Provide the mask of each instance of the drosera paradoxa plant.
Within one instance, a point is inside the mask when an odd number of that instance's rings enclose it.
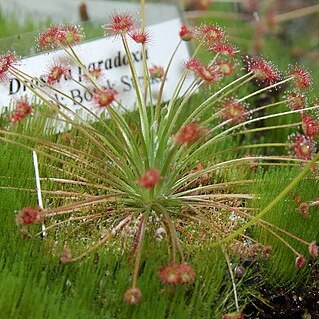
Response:
[[[39,46],[43,49],[63,48],[70,60],[83,69],[94,102],[99,113],[103,110],[107,116],[98,116],[88,105],[78,104],[96,120],[89,122],[57,100],[54,93],[62,93],[56,83],[63,86],[63,76],[69,76],[67,65],[53,64],[41,86],[30,85],[30,81],[33,77],[19,70],[19,59],[11,51],[0,56],[0,78],[13,76],[19,79],[45,104],[59,114],[55,121],[70,123],[79,136],[72,141],[69,136],[58,142],[16,132],[10,129],[27,116],[41,116],[26,100],[16,101],[16,107],[8,117],[9,125],[1,130],[1,140],[23,146],[47,158],[46,166],[58,176],[51,175],[41,181],[43,188],[46,181],[54,184],[58,198],[50,191],[47,196],[51,204],[46,207],[25,207],[18,212],[16,220],[25,238],[35,231],[30,225],[45,222],[47,235],[66,231],[65,227],[74,227],[74,237],[81,226],[85,232],[91,232],[86,227],[89,223],[100,230],[93,245],[85,245],[85,251],[76,256],[67,244],[61,258],[62,263],[78,261],[96,249],[113,241],[125,242],[131,253],[133,284],[124,294],[124,301],[137,305],[142,299],[142,293],[138,287],[138,278],[146,237],[167,242],[167,265],[158,265],[160,281],[172,285],[193,283],[196,279],[196,270],[192,268],[187,248],[191,245],[220,245],[225,254],[225,260],[230,266],[229,255],[238,254],[242,257],[269,254],[267,243],[254,243],[253,239],[247,240],[246,228],[259,225],[284,242],[295,255],[297,268],[301,268],[307,259],[293,247],[293,240],[308,244],[311,257],[317,257],[317,246],[273,225],[261,218],[270,210],[305,176],[318,159],[314,148],[309,151],[308,139],[315,145],[313,126],[318,127],[317,119],[312,126],[305,112],[317,110],[318,106],[303,105],[278,113],[275,108],[286,104],[295,105],[299,100],[295,95],[257,108],[249,104],[250,98],[267,91],[273,90],[285,84],[304,90],[309,84],[309,74],[295,66],[283,77],[274,66],[262,58],[249,58],[247,72],[240,68],[237,49],[227,42],[227,36],[222,28],[211,25],[202,25],[193,30],[183,24],[179,31],[180,40],[173,52],[177,52],[182,41],[193,41],[196,48],[191,59],[184,63],[184,71],[170,100],[163,102],[163,93],[175,53],[165,66],[149,66],[144,56],[144,81],[140,82],[130,51],[130,40],[141,44],[144,53],[151,36],[144,27],[140,27],[132,13],[114,14],[111,23],[104,26],[106,35],[116,35],[127,55],[135,91],[137,109],[135,113],[126,112],[124,103],[119,103],[116,91],[99,85],[101,69],[87,69],[77,54],[77,45],[84,37],[79,27],[59,25],[50,27],[39,36]],[[251,199],[259,196],[248,191],[253,182],[252,175],[256,166],[281,165],[301,165],[301,172],[263,210],[253,213],[249,205]],[[249,137],[256,133],[295,127],[306,127],[305,135],[299,134],[286,143],[252,143]],[[255,127],[253,124],[270,119],[288,117],[292,114],[301,114],[302,122]],[[293,153],[288,156],[267,156],[265,150],[270,147],[285,150],[290,145]],[[154,99],[150,82],[154,77],[161,81],[159,92]],[[207,65],[196,57],[200,49],[212,57]],[[241,308],[236,301],[236,312],[225,315],[225,318],[242,318]],[[247,93],[250,81],[256,81],[263,85],[256,91]],[[185,81],[190,75],[195,79],[185,89]],[[260,155],[251,155],[257,147]]]

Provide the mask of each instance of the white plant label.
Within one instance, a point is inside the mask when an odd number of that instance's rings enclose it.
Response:
[[[19,66],[20,70],[32,76],[32,85],[46,90],[51,96],[51,100],[56,100],[77,112],[81,109],[81,102],[95,112],[100,112],[94,104],[92,98],[91,88],[81,68],[74,63],[70,62],[68,56],[63,49],[52,52],[38,55],[22,59]],[[101,86],[111,88],[118,92],[117,99],[126,109],[133,109],[136,104],[136,96],[127,57],[119,37],[107,37],[79,44],[73,48],[88,70],[100,68],[102,72],[102,81]],[[179,33],[181,22],[179,18],[148,27],[151,39],[146,51],[146,59],[149,68],[154,65],[162,66],[165,70],[172,54],[180,40]],[[184,70],[183,63],[190,58],[187,43],[182,42],[172,63],[168,74],[163,93],[163,100],[168,100],[172,97],[174,89]],[[11,99],[16,100],[26,95],[31,98],[33,94],[21,80],[11,77],[4,83],[0,83],[0,108],[9,104]],[[70,76],[62,79],[54,86],[66,95],[46,89],[43,81],[50,66],[65,60],[70,66],[69,72]],[[129,40],[130,51],[142,86],[143,83],[143,66],[141,45]],[[160,87],[161,80],[155,78],[151,83],[152,91],[155,99]],[[185,83],[185,88],[193,78],[189,76]]]

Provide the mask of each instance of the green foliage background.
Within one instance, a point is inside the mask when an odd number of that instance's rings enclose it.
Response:
[[[156,271],[165,260],[165,247],[152,247],[152,242],[148,244],[138,285],[143,292],[143,302],[137,306],[126,305],[122,298],[124,292],[129,286],[131,276],[127,253],[119,254],[120,244],[113,244],[82,262],[74,264],[60,265],[58,256],[48,253],[51,242],[42,239],[22,240],[15,222],[15,212],[25,206],[37,203],[34,191],[18,190],[14,188],[35,189],[32,159],[31,153],[14,145],[10,145],[0,142],[0,222],[1,226],[0,247],[0,317],[11,319],[40,319],[133,318],[220,318],[221,314],[234,309],[230,280],[223,254],[217,248],[203,247],[194,248],[192,263],[198,274],[196,284],[186,287],[167,287],[160,283]],[[256,227],[250,231],[257,237],[274,246],[275,255],[269,262],[259,265],[264,281],[289,285],[299,284],[301,277],[308,274],[295,271],[294,257],[281,243],[263,230]],[[316,226],[319,221],[318,209],[314,208],[309,219],[302,218],[298,213],[296,204],[291,197],[287,198],[268,214],[266,219],[310,241],[319,239],[319,232]],[[297,174],[295,169],[259,169],[255,188],[262,196],[262,201],[258,201],[254,204],[257,209],[263,208],[278,192],[278,188],[285,187],[285,183]],[[267,42],[264,55],[280,66],[286,65],[291,61],[287,50],[278,39],[274,38]],[[0,38],[16,35],[23,31],[32,31],[39,28],[31,23],[21,27],[11,19],[7,19],[0,14]],[[247,270],[246,277],[238,281],[238,287],[241,306],[249,302],[255,295],[255,290],[248,282],[255,276],[253,270]],[[295,190],[305,201],[313,199],[317,195],[318,183],[313,184],[313,180],[306,180]],[[34,136],[43,135],[43,123],[29,122],[16,127],[18,131],[30,130]],[[251,34],[244,24],[231,21],[228,26],[232,29],[240,29],[240,34],[234,35],[243,39],[242,43],[249,41]],[[95,35],[96,28],[87,28]],[[223,25],[228,21],[215,19]],[[306,255],[305,247],[299,247]],[[284,139],[289,132],[285,132]]]

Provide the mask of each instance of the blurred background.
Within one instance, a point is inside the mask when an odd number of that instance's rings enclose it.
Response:
[[[180,0],[171,2],[161,1],[147,2],[147,20],[149,24],[171,19],[180,13],[192,24],[211,21],[227,26],[231,35],[242,48],[252,53],[269,53],[265,42],[277,40],[285,50],[285,55],[289,55],[293,59],[299,60],[308,59],[318,66],[319,44],[319,0]],[[86,22],[98,26],[105,22],[111,11],[139,10],[139,1],[70,0],[45,0],[41,1],[33,0],[0,0],[0,26],[1,50],[17,45],[18,40],[29,39],[23,33],[39,29],[41,25],[53,22],[57,23],[64,22]],[[102,31],[97,29],[90,37],[102,35]],[[17,36],[6,41],[2,39],[10,36]],[[273,51],[273,47],[269,51]]]

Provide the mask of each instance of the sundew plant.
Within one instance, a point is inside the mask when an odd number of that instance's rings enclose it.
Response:
[[[120,248],[129,251],[132,268],[132,279],[123,299],[131,305],[142,302],[144,292],[140,290],[138,280],[146,245],[158,250],[158,255],[165,254],[167,263],[153,266],[163,284],[174,285],[191,284],[200,279],[192,264],[192,250],[198,246],[220,247],[230,267],[230,256],[267,258],[271,252],[270,246],[250,238],[248,230],[254,227],[260,227],[283,243],[299,269],[305,265],[307,257],[294,246],[296,242],[308,246],[310,257],[317,257],[317,246],[263,219],[305,176],[316,168],[316,142],[319,130],[316,114],[317,105],[308,106],[305,101],[305,92],[311,84],[310,75],[299,66],[293,66],[283,75],[271,63],[260,57],[242,57],[234,45],[229,43],[225,31],[218,26],[205,24],[193,29],[183,24],[177,32],[180,40],[166,65],[148,65],[147,59],[143,56],[144,73],[143,82],[139,80],[130,49],[132,41],[139,43],[144,54],[150,41],[156,41],[143,25],[130,13],[116,13],[109,24],[103,26],[106,36],[116,36],[116,41],[121,41],[128,60],[136,97],[136,111],[126,112],[125,101],[119,102],[116,91],[100,85],[101,69],[86,69],[77,53],[77,45],[84,37],[80,28],[68,25],[53,25],[38,36],[38,44],[43,50],[62,48],[70,60],[81,68],[86,77],[86,89],[91,92],[97,113],[88,105],[76,103],[95,120],[89,121],[56,99],[55,93],[63,94],[59,88],[63,83],[63,78],[68,76],[69,65],[54,64],[48,71],[40,86],[30,85],[34,77],[19,70],[19,58],[12,52],[3,53],[0,58],[0,79],[17,78],[37,97],[37,103],[27,99],[18,99],[2,125],[0,139],[29,149],[39,156],[42,193],[45,198],[43,205],[22,207],[15,218],[23,237],[42,236],[55,238],[64,247],[60,257],[62,263],[76,262],[101,247],[118,244]],[[255,172],[265,167],[282,166],[300,167],[295,176],[261,211],[254,208],[251,201],[260,199],[260,194],[251,191]],[[182,41],[189,41],[194,46],[193,57],[184,63],[184,71],[169,101],[163,101],[163,94],[173,59]],[[37,117],[46,117],[47,122],[69,124],[73,129],[47,138],[19,132],[19,124]],[[290,90],[284,98],[261,106],[250,103],[254,97],[289,86]],[[287,129],[297,132],[287,138],[287,142],[275,141],[273,132]],[[155,79],[161,83],[159,93],[154,97],[150,82]],[[237,301],[235,312],[223,318],[243,318]],[[193,81],[186,87],[186,80],[191,77]],[[208,61],[204,62],[198,56],[205,56]]]

